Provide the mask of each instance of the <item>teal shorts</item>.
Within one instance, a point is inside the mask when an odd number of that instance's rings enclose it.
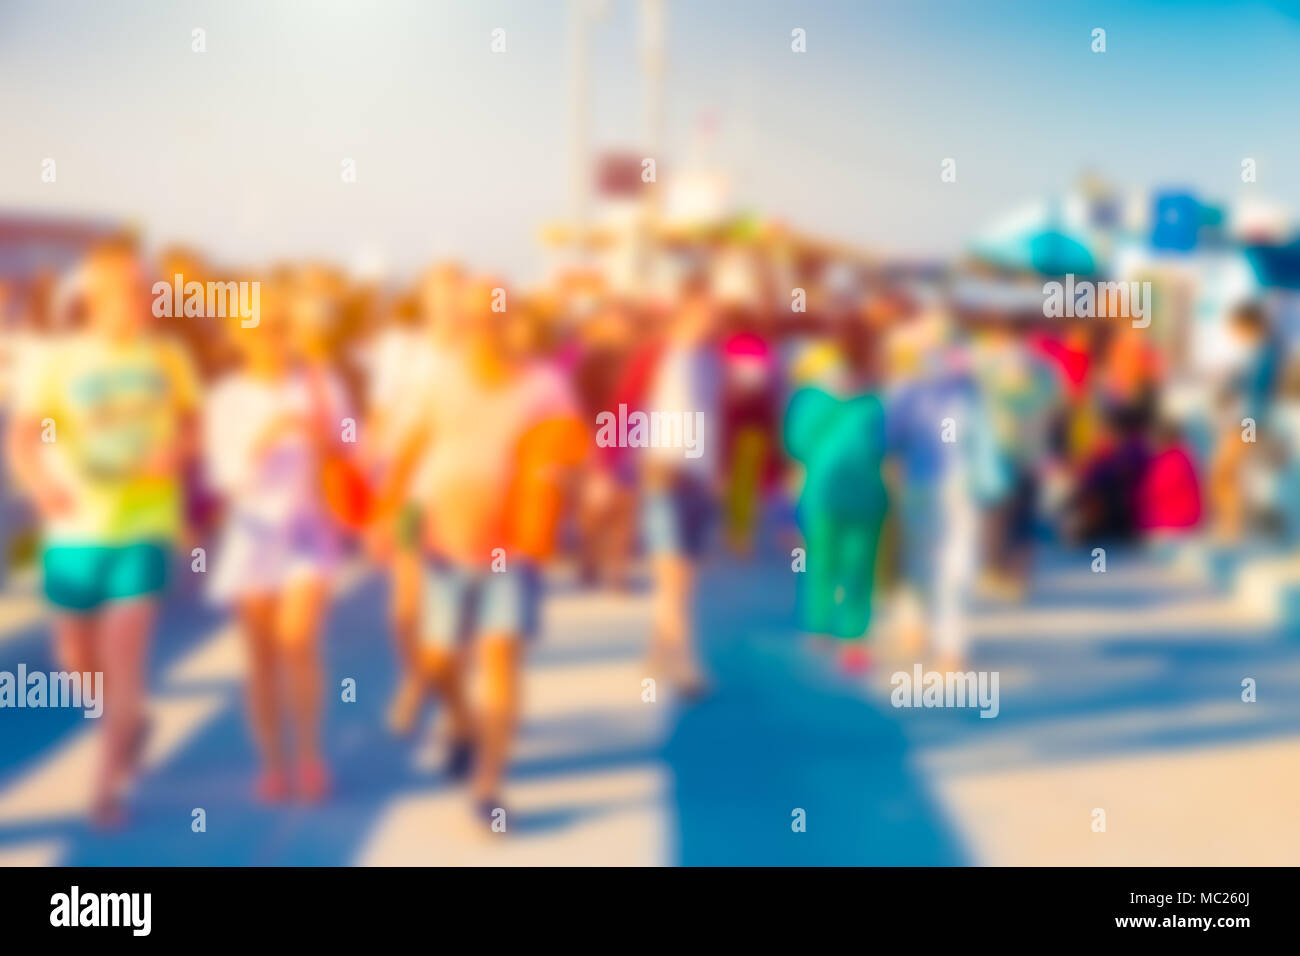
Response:
[[[105,603],[147,596],[161,591],[165,586],[171,553],[168,545],[160,542],[147,541],[114,546],[54,544],[46,547],[42,557],[45,595],[54,606],[67,610],[86,612],[95,610]]]

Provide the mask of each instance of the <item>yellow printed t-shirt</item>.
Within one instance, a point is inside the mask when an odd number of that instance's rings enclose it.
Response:
[[[115,544],[152,539],[173,539],[180,530],[181,495],[180,480],[174,469],[158,470],[157,462],[179,439],[182,416],[197,406],[198,382],[185,353],[175,343],[150,337],[120,344],[92,334],[80,334],[52,344],[18,404],[22,413],[42,419],[53,476],[74,499],[73,508],[50,519],[46,528],[46,541],[69,544]]]

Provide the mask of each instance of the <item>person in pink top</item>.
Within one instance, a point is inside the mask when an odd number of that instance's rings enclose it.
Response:
[[[1137,506],[1137,522],[1145,533],[1166,534],[1190,531],[1200,523],[1202,512],[1200,485],[1191,456],[1176,427],[1166,423],[1158,427],[1157,447],[1139,487]]]

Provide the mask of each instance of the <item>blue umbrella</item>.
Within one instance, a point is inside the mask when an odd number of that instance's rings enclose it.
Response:
[[[972,254],[982,261],[1002,269],[1054,276],[1066,274],[1091,275],[1098,270],[1097,257],[1090,246],[1089,237],[1083,229],[1073,229],[1063,223],[1059,202],[1041,204],[1012,218],[1010,224],[991,230],[976,238],[971,247]]]

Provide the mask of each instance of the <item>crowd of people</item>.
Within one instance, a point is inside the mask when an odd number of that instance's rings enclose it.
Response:
[[[1286,429],[1273,419],[1285,366],[1266,312],[1245,303],[1230,320],[1241,355],[1214,394],[1213,415],[1198,426],[1167,408],[1168,361],[1145,329],[1094,320],[1033,322],[954,309],[939,289],[865,281],[807,311],[720,295],[707,257],[683,257],[674,293],[666,298],[517,292],[504,279],[437,262],[405,289],[376,289],[323,265],[282,266],[260,275],[260,321],[254,326],[215,317],[155,319],[148,304],[152,272],[129,237],[96,244],[64,292],[6,301],[8,465],[39,526],[39,563],[61,668],[103,673],[107,695],[93,813],[100,825],[117,825],[150,728],[145,702],[151,634],[169,575],[204,570],[207,596],[236,619],[247,649],[247,712],[259,764],[253,790],[265,802],[326,800],[331,782],[320,735],[326,685],[319,644],[341,567],[371,561],[391,581],[389,627],[400,676],[388,713],[388,730],[410,736],[437,702],[449,777],[466,785],[475,817],[490,827],[502,805],[511,743],[522,712],[521,675],[552,567],[564,562],[590,587],[653,590],[647,669],[690,699],[710,692],[692,611],[701,562],[720,552],[745,562],[776,541],[798,577],[797,626],[853,676],[871,668],[887,597],[890,627],[905,653],[962,670],[969,656],[965,617],[977,591],[1010,600],[1025,592],[1036,543],[1049,535],[1080,545],[1190,534],[1210,520],[1219,539],[1240,537],[1249,519],[1241,475]],[[622,407],[698,414],[700,455],[667,441],[647,446],[593,441],[597,417]],[[180,250],[163,256],[156,273],[204,277],[201,260]]]

